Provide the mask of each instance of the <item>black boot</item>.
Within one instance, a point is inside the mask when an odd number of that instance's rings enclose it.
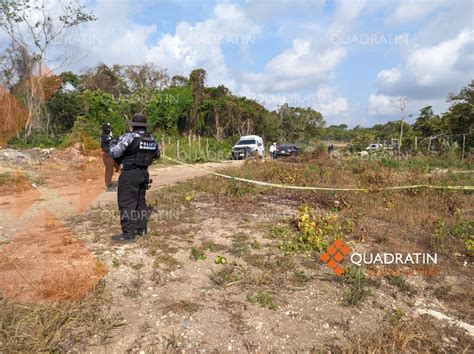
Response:
[[[121,235],[118,235],[112,236],[112,241],[118,243],[130,243],[135,241],[135,235],[119,234]]]
[[[147,235],[147,229],[137,229],[137,235],[142,237],[146,237]]]

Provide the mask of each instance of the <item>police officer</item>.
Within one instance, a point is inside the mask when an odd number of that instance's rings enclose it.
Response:
[[[147,119],[144,114],[138,113],[133,115],[132,119],[129,123],[132,131],[123,135],[117,140],[111,140],[109,151],[110,155],[115,161],[119,163],[122,171],[118,181],[118,203],[122,230],[122,234],[111,237],[113,241],[125,243],[134,241],[137,234],[143,236],[147,235],[147,209],[145,197],[150,182],[148,170],[148,166],[156,159],[160,158],[160,151],[158,143],[146,131],[147,123]]]
[[[105,177],[104,175],[106,191],[109,192],[113,191],[114,189],[112,186],[112,179],[114,171],[118,173],[119,167],[112,158],[109,154],[110,143],[113,138],[112,131],[110,123],[105,123],[102,127],[102,134],[100,139],[100,143],[103,154],[103,161],[105,168]]]

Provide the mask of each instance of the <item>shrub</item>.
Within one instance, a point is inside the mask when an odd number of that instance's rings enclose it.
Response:
[[[53,148],[59,146],[63,137],[61,136],[51,136],[44,134],[37,134],[30,137],[26,143],[23,138],[15,137],[9,141],[9,145],[19,148],[31,148],[35,147],[42,148]],[[22,132],[20,135],[21,136],[25,135]]]
[[[191,259],[198,260],[206,260],[207,258],[207,257],[202,249],[196,248],[197,247],[192,247],[191,252]]]
[[[259,291],[258,293],[252,296],[249,295],[247,298],[248,301],[253,304],[259,304],[261,307],[266,308],[273,309],[273,311],[277,307],[274,301],[274,296],[271,294],[267,292],[263,291]]]
[[[306,205],[303,205],[298,208],[299,213],[297,219],[297,225],[300,232],[300,240],[302,244],[306,245],[311,249],[322,251],[328,244],[328,242],[343,238],[343,232],[338,219],[338,215],[333,213],[324,215],[319,215],[315,213]]]
[[[417,292],[415,287],[405,279],[399,276],[393,275],[386,275],[385,278],[389,284],[390,284],[397,287],[400,291],[407,293],[411,295],[416,293]]]
[[[366,277],[362,269],[353,267],[347,267],[341,280],[348,285],[344,294],[344,302],[348,305],[355,306],[360,304],[372,293],[368,287],[370,285],[375,285],[375,282]]]
[[[235,197],[242,197],[248,194],[251,194],[256,193],[256,187],[247,183],[241,182],[239,182],[233,179],[232,179],[228,181],[227,190],[227,195]]]
[[[83,148],[84,151],[92,151],[96,150],[100,148],[99,140],[92,137],[100,135],[94,127],[86,123],[83,117],[79,117],[75,124],[73,129],[71,133],[65,138],[61,145],[62,148],[65,148],[73,146],[76,144],[80,144]]]
[[[439,251],[451,251],[456,250],[456,245],[464,248],[464,251],[470,254],[474,252],[474,222],[461,219],[456,223],[450,226],[440,219],[435,221],[435,226],[431,236],[431,244],[433,248]]]

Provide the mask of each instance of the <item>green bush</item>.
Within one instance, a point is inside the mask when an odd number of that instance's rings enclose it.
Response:
[[[80,116],[75,120],[74,126],[72,130],[65,138],[62,143],[60,147],[62,148],[66,148],[78,143],[83,145],[85,150],[95,150],[100,148],[99,142],[99,138],[101,131],[100,127],[93,121],[84,116]]]
[[[59,146],[62,142],[63,136],[51,136],[44,134],[39,134],[35,135],[32,135],[25,143],[24,138],[20,137],[20,138],[16,137],[10,140],[9,143],[12,147],[21,148],[35,148],[33,147],[42,148],[54,148]],[[24,134],[20,134],[21,137]]]
[[[341,280],[347,285],[344,295],[344,301],[347,305],[354,306],[359,305],[371,294],[371,290],[368,287],[372,285],[377,285],[377,282],[366,277],[362,269],[354,267],[347,267]]]

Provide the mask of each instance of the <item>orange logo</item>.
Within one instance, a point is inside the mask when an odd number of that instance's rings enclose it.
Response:
[[[326,251],[321,254],[320,259],[330,267],[339,276],[343,274],[344,270],[339,264],[344,258],[344,257],[348,255],[351,249],[340,240],[335,240],[326,250]]]

